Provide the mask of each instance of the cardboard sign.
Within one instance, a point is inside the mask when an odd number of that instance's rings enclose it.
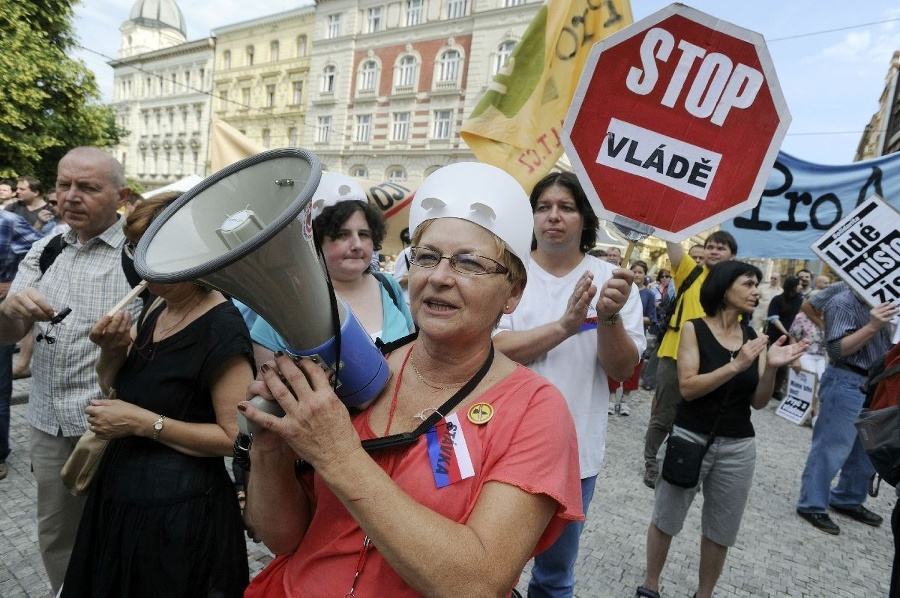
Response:
[[[787,383],[787,390],[786,395],[777,409],[776,414],[796,424],[801,425],[811,416],[812,410],[813,398],[816,394],[818,382],[816,373],[801,369],[799,373],[790,367]]]
[[[900,302],[900,213],[875,194],[863,202],[846,217],[829,230],[811,246],[812,250],[861,296],[873,308],[885,302]]]

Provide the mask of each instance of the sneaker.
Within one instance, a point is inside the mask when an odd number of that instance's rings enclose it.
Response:
[[[630,414],[630,409],[627,403],[623,402],[618,405],[618,414],[621,416],[629,416]]]
[[[1,461],[0,462],[0,480],[4,479],[7,477],[8,471],[8,467],[5,461],[5,460]]]
[[[608,405],[608,415],[614,415],[617,411],[618,406],[616,403],[610,402]]]
[[[831,509],[838,513],[842,514],[862,523],[876,527],[881,525],[883,518],[860,504],[854,507],[835,506],[831,504]]]
[[[798,515],[807,521],[817,529],[824,532],[832,535],[836,535],[840,534],[840,529],[838,525],[833,522],[827,513],[816,513],[804,512],[797,510]]]
[[[643,478],[643,482],[648,488],[655,489],[656,483],[658,477],[658,473],[652,470],[646,469]]]

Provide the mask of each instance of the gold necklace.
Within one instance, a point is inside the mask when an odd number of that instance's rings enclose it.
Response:
[[[203,301],[202,295],[195,304],[173,325],[159,331],[160,337],[157,343],[162,342],[168,335],[172,331],[184,322],[196,309]],[[163,314],[162,313],[155,323],[158,323]],[[168,310],[168,305],[166,309]]]
[[[445,391],[454,388],[453,386],[446,387],[433,384],[426,381],[420,373],[415,364],[411,359],[409,362],[413,369],[417,377],[422,383],[431,388],[438,390],[443,390]]]

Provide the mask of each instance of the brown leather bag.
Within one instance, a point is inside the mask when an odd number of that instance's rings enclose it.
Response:
[[[101,459],[109,441],[98,438],[93,431],[87,430],[80,438],[60,473],[63,484],[74,496],[83,496],[87,495]],[[113,388],[107,398],[113,401],[116,397],[116,392]]]

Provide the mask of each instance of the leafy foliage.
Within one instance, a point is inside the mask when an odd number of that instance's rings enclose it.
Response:
[[[57,162],[71,148],[83,145],[103,147],[115,144],[123,132],[116,125],[112,107],[100,103],[100,95],[94,75],[83,62],[68,55],[76,45],[73,29],[73,7],[76,0],[3,0],[3,8],[0,12],[0,96],[0,176],[34,175],[50,187],[55,179]]]

